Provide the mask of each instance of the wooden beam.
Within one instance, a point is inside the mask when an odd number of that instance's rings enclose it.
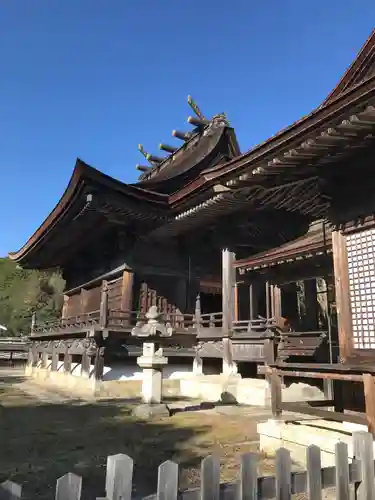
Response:
[[[235,258],[235,254],[227,249],[222,250],[222,302],[223,320],[222,325],[223,335],[225,336],[230,334],[232,330],[232,326],[234,315],[234,299],[235,277],[235,269],[233,265]]]
[[[344,362],[351,356],[353,349],[352,327],[351,320],[351,310],[349,290],[348,265],[346,244],[345,237],[340,230],[332,231],[332,242],[335,282],[336,302],[336,310],[337,316],[340,357]]]

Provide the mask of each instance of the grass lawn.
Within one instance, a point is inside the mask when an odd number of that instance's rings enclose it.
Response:
[[[222,480],[231,481],[238,475],[240,454],[257,450],[256,422],[245,415],[220,415],[214,412],[203,412],[179,413],[171,417],[147,422],[137,420],[131,416],[131,406],[118,400],[87,403],[60,402],[42,403],[35,397],[22,392],[22,380],[15,378],[11,384],[9,378],[0,376],[0,410],[1,414],[0,439],[1,444],[0,465],[0,481],[10,479],[23,485],[25,499],[53,499],[56,479],[68,472],[75,472],[83,477],[83,499],[91,499],[104,494],[103,488],[104,484],[106,457],[111,454],[124,453],[132,457],[135,463],[134,485],[138,494],[149,494],[156,491],[157,466],[163,461],[171,459],[181,464],[181,487],[199,486],[200,460],[205,456],[212,453],[222,458]],[[261,473],[272,472],[272,461],[262,457]]]

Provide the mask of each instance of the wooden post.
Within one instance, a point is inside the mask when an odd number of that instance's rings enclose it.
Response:
[[[81,361],[81,376],[86,377],[84,378],[89,378],[90,374],[91,358],[88,354],[88,353],[87,349],[84,349],[84,350]]]
[[[282,412],[282,382],[280,377],[277,372],[277,368],[271,368],[268,377],[269,382],[270,386],[271,398],[271,410],[273,418],[279,418]]]
[[[281,290],[279,286],[277,285],[271,285],[270,289],[271,291],[271,315],[275,320],[278,323],[281,317]]]
[[[101,295],[100,310],[100,325],[102,328],[106,328],[108,323],[108,285],[106,280],[103,280],[102,287]]]
[[[273,338],[267,338],[266,340],[265,338],[263,350],[264,361],[267,366],[269,366],[274,364],[276,359],[275,350],[275,339]]]
[[[305,302],[306,306],[306,310],[307,324],[308,328],[312,330],[316,330],[319,328],[318,319],[318,303],[317,290],[316,279],[312,279],[304,281]]]
[[[366,417],[367,419],[369,433],[370,431],[374,437],[375,435],[375,383],[374,379],[372,375],[367,373],[368,374],[363,374],[363,381],[365,400]]]
[[[352,337],[351,310],[349,290],[349,281],[347,269],[347,254],[345,236],[338,230],[332,232],[332,246],[334,266],[336,301],[336,307],[338,327],[338,332],[340,352],[340,358],[344,361],[350,356],[352,349]]]
[[[234,374],[237,372],[236,368],[236,364],[233,359],[232,340],[229,338],[224,338],[222,339],[223,347],[223,358],[222,373],[226,375]]]
[[[69,351],[69,346],[66,344],[64,356],[64,372],[67,373],[71,373],[72,356]]]
[[[249,287],[249,319],[252,320],[254,319],[254,299],[253,294],[254,296],[253,284],[250,284]]]
[[[36,323],[36,314],[35,310],[32,314],[31,323],[31,333],[33,333],[35,329]]]
[[[54,342],[52,342],[52,346],[51,365],[51,371],[57,371],[58,367],[58,362],[59,358],[57,350]]]
[[[83,288],[81,289],[80,298],[81,303],[80,306],[80,312],[82,315],[90,311],[86,310],[88,309],[88,301],[89,295],[87,290]]]
[[[235,322],[239,321],[239,294],[238,285],[239,284],[235,283],[234,288],[234,306],[233,319]]]
[[[199,334],[201,329],[202,323],[201,311],[200,294],[198,294],[196,298],[195,306],[194,321],[197,337]]]
[[[47,350],[44,349],[41,354],[41,368],[47,368],[48,364],[48,354]]]
[[[131,314],[133,306],[133,296],[134,280],[134,276],[133,272],[127,270],[123,272],[122,282],[121,301],[121,310],[130,313],[126,320],[129,324],[131,321]]]
[[[63,297],[63,301],[62,314],[62,319],[65,319],[68,315],[68,310],[69,296],[65,294]]]
[[[266,319],[269,319],[271,316],[272,318],[272,313],[270,305],[270,285],[268,281],[265,284],[266,302]]]
[[[35,342],[33,342],[32,347],[32,366],[36,367],[38,364],[39,359],[39,355],[37,347]]]
[[[230,335],[232,331],[232,326],[234,314],[234,298],[235,276],[235,269],[233,265],[235,258],[235,254],[227,249],[222,251],[222,309],[223,315],[222,330],[224,336]]]
[[[104,347],[98,347],[96,351],[94,369],[94,375],[96,380],[102,380],[103,376],[104,368]]]

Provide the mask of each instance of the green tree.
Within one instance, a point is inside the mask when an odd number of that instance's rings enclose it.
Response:
[[[13,262],[7,258],[0,258],[0,324],[4,325],[8,328],[7,335],[17,335],[28,334],[30,330],[31,319],[33,312],[36,312],[38,319],[45,321],[56,318],[60,316],[63,298],[64,281],[61,276],[60,272],[54,270],[49,272],[45,271],[29,270],[22,269]]]

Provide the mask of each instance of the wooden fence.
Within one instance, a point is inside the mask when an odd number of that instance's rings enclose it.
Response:
[[[349,500],[352,488],[355,500],[369,500],[375,498],[373,443],[371,434],[364,432],[355,432],[353,436],[354,459],[349,460],[347,443],[337,442],[335,449],[335,466],[321,469],[321,450],[313,445],[307,448],[307,470],[303,472],[291,472],[292,463],[289,451],[284,448],[277,450],[275,460],[275,476],[257,477],[257,455],[250,453],[242,455],[239,478],[236,484],[220,484],[220,463],[217,457],[211,456],[204,458],[201,463],[201,487],[179,492],[179,467],[174,461],[167,461],[159,466],[157,493],[141,498],[151,500],[194,500],[247,500],[266,499],[289,500],[292,494],[305,493],[308,500],[321,500],[323,496],[322,489],[335,488],[328,498],[340,500]],[[133,496],[133,459],[123,454],[108,456],[106,474],[106,497],[97,497],[96,500],[129,500],[142,497]],[[73,473],[69,473],[57,480],[55,500],[77,500],[81,499],[82,479]],[[0,500],[16,500],[22,498],[22,488],[18,484],[8,481],[0,485]]]

